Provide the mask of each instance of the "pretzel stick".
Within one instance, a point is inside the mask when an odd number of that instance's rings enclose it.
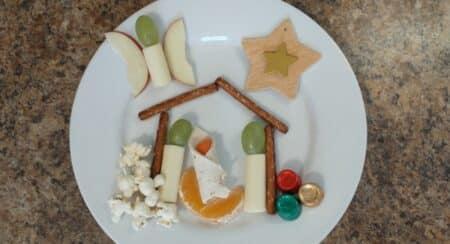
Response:
[[[215,83],[211,83],[211,84],[183,93],[171,98],[150,107],[138,113],[138,115],[141,120],[147,119],[157,114],[170,109],[171,108],[192,100],[202,96],[210,94],[215,92],[219,89]]]
[[[243,94],[236,88],[222,78],[218,78],[215,82],[217,85],[237,100],[242,104],[259,116],[260,118],[264,120],[283,133],[287,133],[288,129],[287,125],[282,122],[274,116],[263,109],[250,99]]]
[[[276,162],[275,157],[274,132],[273,127],[268,124],[265,128],[266,154],[265,152],[266,158],[266,209],[267,213],[272,214],[276,213],[275,201],[276,197]]]
[[[157,132],[154,148],[154,155],[152,164],[151,169],[151,176],[152,178],[159,174],[160,174],[162,164],[163,154],[164,144],[165,146],[167,132],[169,116],[167,112],[163,110],[160,114],[159,122]]]

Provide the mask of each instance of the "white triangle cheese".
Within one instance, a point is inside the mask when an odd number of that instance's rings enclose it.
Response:
[[[196,145],[203,139],[206,137],[211,137],[205,132],[199,128],[195,128],[191,135],[190,139],[188,144],[191,151],[194,169],[195,169],[201,197],[202,198],[202,202],[206,204],[209,200],[215,197],[222,198],[228,197],[230,190],[225,186],[223,182],[226,175],[225,171],[223,169],[218,162],[215,152],[215,146],[214,139],[211,148],[205,156],[201,154],[195,150]]]

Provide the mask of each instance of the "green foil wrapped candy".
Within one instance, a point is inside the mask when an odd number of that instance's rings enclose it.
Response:
[[[276,203],[277,214],[283,219],[289,221],[291,221],[296,219],[300,216],[302,209],[302,207],[296,197],[292,195],[288,194],[282,194],[277,198]]]

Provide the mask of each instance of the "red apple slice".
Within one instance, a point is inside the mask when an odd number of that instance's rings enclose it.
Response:
[[[113,32],[109,32],[105,34],[107,40],[113,48],[122,58],[125,62],[127,66],[127,76],[133,95],[136,96],[142,92],[146,86],[149,80],[149,73],[145,59],[140,46],[132,37],[124,33],[115,31]]]
[[[171,23],[166,33],[164,41],[164,47],[167,59],[171,72],[175,79],[181,82],[191,85],[195,85],[196,83],[194,72],[192,67],[187,58],[186,51],[186,36],[184,23],[183,19],[179,19]]]

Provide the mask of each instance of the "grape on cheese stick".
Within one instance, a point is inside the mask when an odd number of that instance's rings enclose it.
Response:
[[[158,30],[155,24],[151,18],[147,16],[143,15],[137,19],[135,26],[136,31],[139,41],[144,45],[143,52],[151,77],[151,79],[155,86],[165,86],[171,81],[171,77],[169,69],[165,55],[161,44],[159,41],[159,37]]]
[[[177,199],[178,191],[178,187],[182,169],[184,158],[185,151],[185,147],[192,131],[192,126],[190,122],[184,119],[179,119],[173,124],[169,130],[168,137],[168,141],[164,148],[163,155],[161,172],[165,177],[165,184],[161,188],[160,192],[160,196],[161,200],[165,202],[176,203]]]
[[[266,212],[266,166],[265,143],[265,138],[264,125],[258,121],[252,121],[244,129],[241,137],[243,149],[247,155],[245,161],[245,186],[244,207],[244,211],[249,213]]]

